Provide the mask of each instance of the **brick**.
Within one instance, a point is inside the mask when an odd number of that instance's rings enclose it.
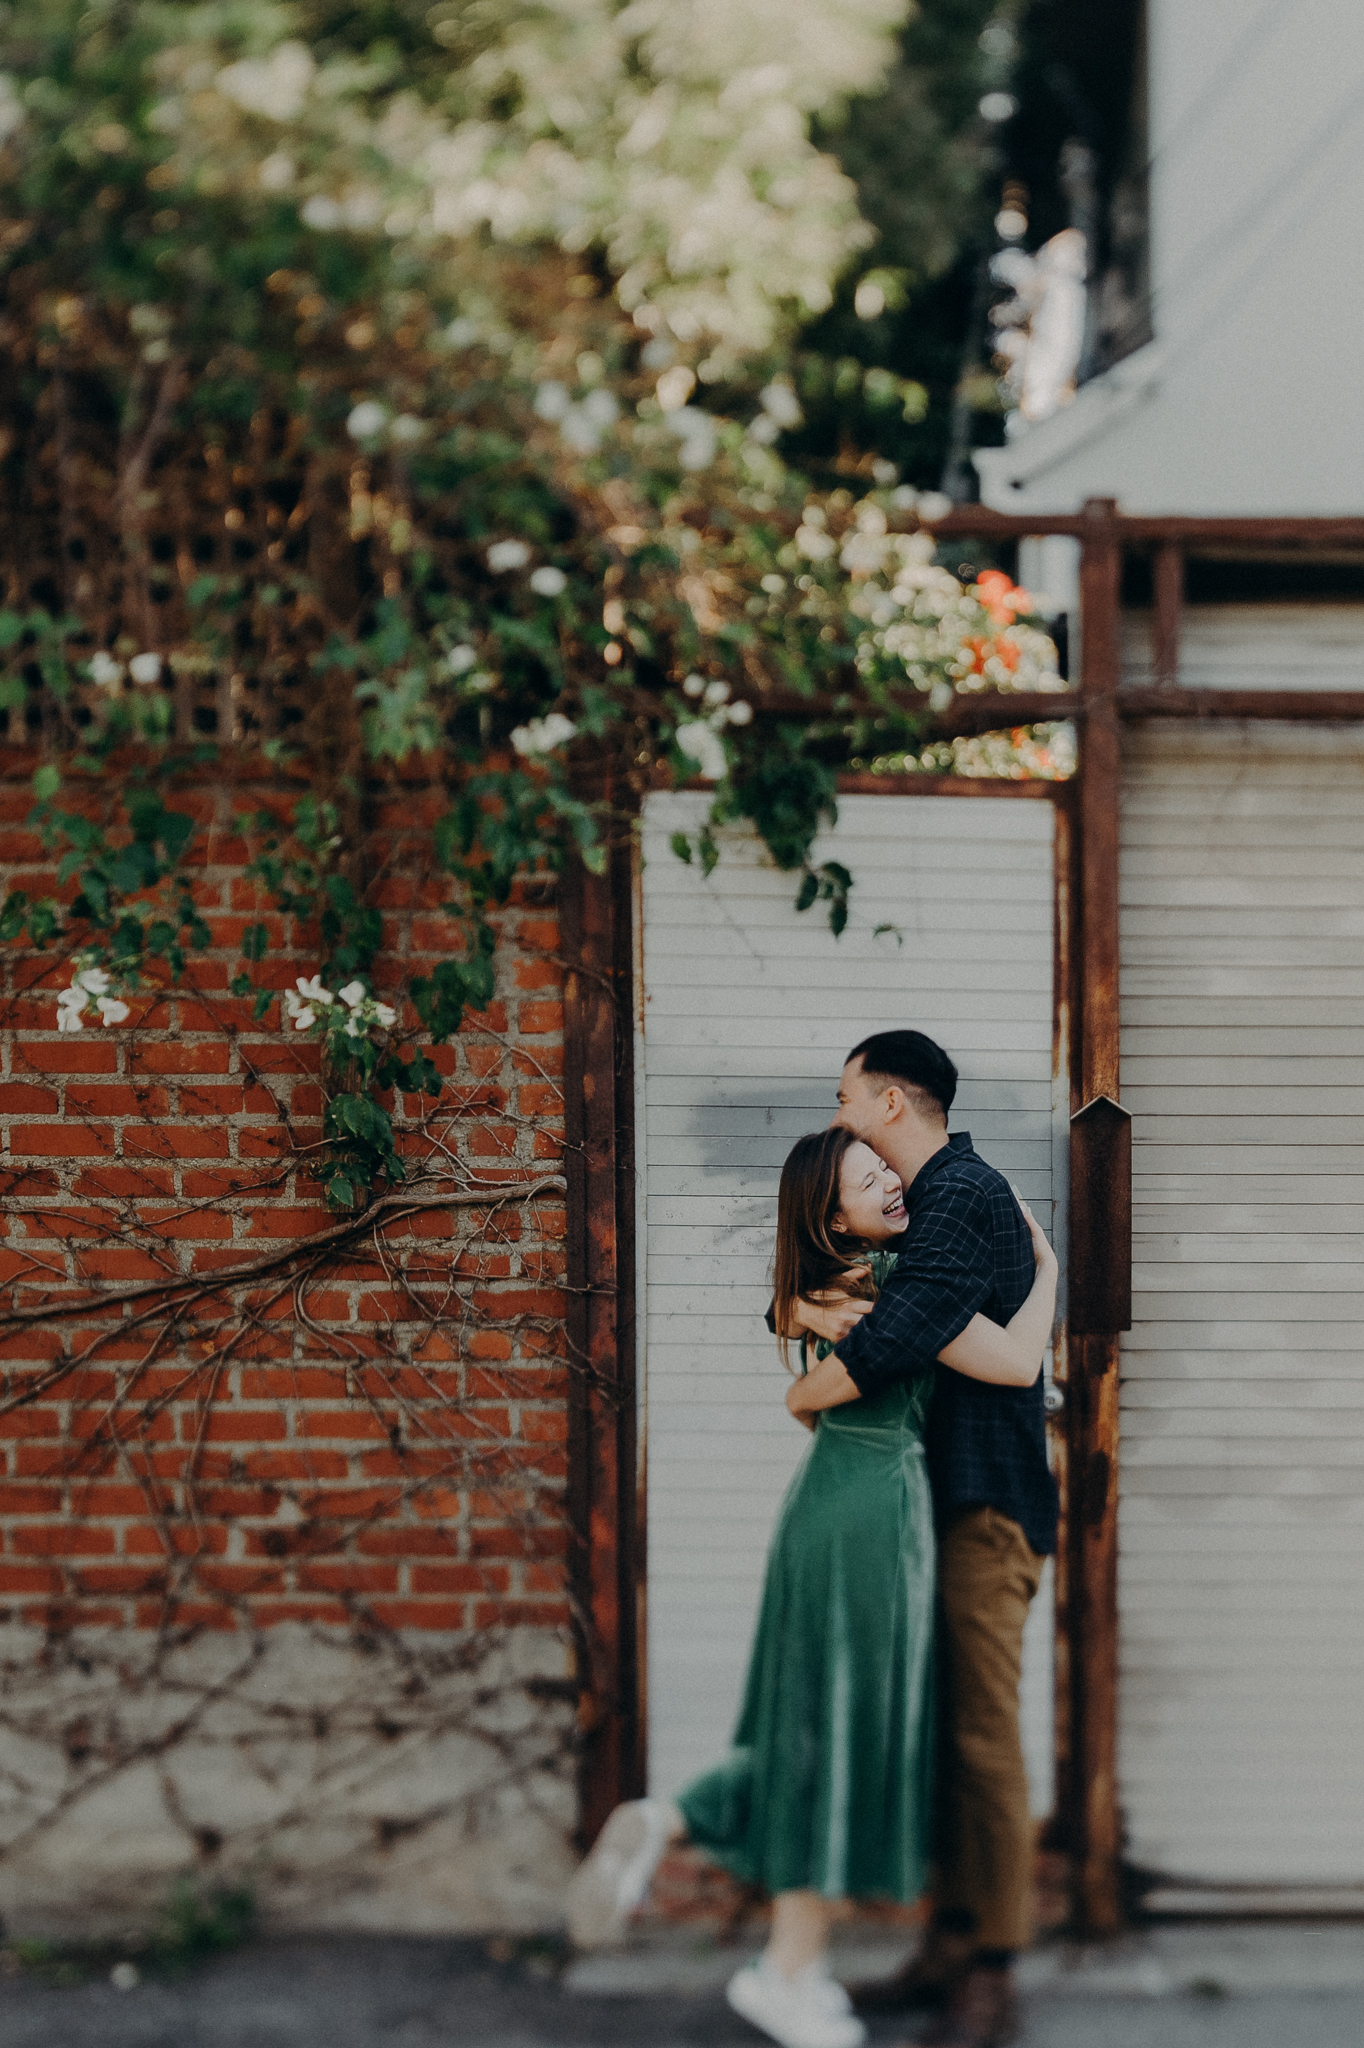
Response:
[[[559,988],[563,975],[556,964],[543,960],[523,959],[516,963],[514,980],[516,987],[523,990],[540,990],[549,987]]]
[[[138,1088],[125,1084],[97,1084],[69,1082],[66,1087],[65,1103],[67,1115],[79,1117],[161,1117],[169,1114],[169,1093],[164,1087],[150,1085]]]
[[[278,1184],[282,1177],[279,1172],[263,1173],[256,1167],[232,1166],[227,1168],[208,1168],[184,1167],[181,1176],[181,1190],[186,1199],[227,1200],[244,1193],[258,1195]]]
[[[247,1233],[249,1237],[290,1238],[311,1236],[331,1226],[337,1219],[321,1204],[305,1208],[280,1206],[255,1209],[247,1212]]]
[[[509,1590],[510,1572],[504,1567],[463,1563],[436,1565],[413,1565],[411,1572],[411,1589],[414,1594],[437,1593],[459,1593],[492,1594]]]
[[[164,1044],[138,1037],[132,1041],[129,1065],[131,1071],[163,1074],[172,1076],[229,1073],[233,1049],[226,1040],[188,1044],[179,1040]]]
[[[12,1154],[49,1158],[112,1155],[115,1150],[115,1137],[111,1126],[73,1123],[17,1125],[11,1127],[10,1140]]]
[[[287,1590],[284,1571],[277,1566],[204,1563],[196,1571],[196,1579],[205,1591],[215,1591],[229,1594],[250,1595],[265,1593],[277,1594]]]
[[[255,1478],[287,1480],[293,1479],[313,1481],[345,1477],[348,1470],[348,1460],[343,1454],[309,1448],[305,1451],[262,1450],[248,1455],[243,1462],[248,1475]]]
[[[230,1148],[227,1128],[208,1128],[178,1124],[163,1124],[141,1128],[128,1127],[123,1133],[125,1157],[196,1158],[227,1158]]]
[[[231,1214],[220,1209],[205,1207],[189,1211],[169,1212],[159,1209],[143,1208],[140,1220],[162,1238],[174,1241],[216,1239],[233,1239],[234,1222]]]
[[[307,1437],[365,1440],[383,1439],[387,1433],[383,1425],[369,1410],[357,1407],[350,1409],[305,1410],[299,1417],[300,1433]]]
[[[24,1565],[0,1564],[0,1594],[32,1594],[61,1592],[62,1576],[58,1569],[36,1565]]]
[[[245,1444],[259,1444],[283,1438],[286,1433],[284,1417],[276,1410],[254,1410],[233,1411],[217,1407],[209,1417],[205,1429],[205,1440],[211,1442],[233,1442]],[[197,1415],[186,1413],[183,1417],[185,1441],[196,1439],[201,1424]]]
[[[391,1567],[342,1562],[300,1565],[297,1572],[299,1590],[307,1592],[395,1592],[398,1588],[398,1570]]]
[[[107,1518],[134,1518],[146,1516],[152,1507],[147,1494],[139,1487],[109,1482],[82,1481],[72,1487],[70,1512],[76,1520]]]
[[[338,1600],[310,1599],[253,1602],[252,1619],[255,1625],[265,1627],[291,1622],[306,1622],[344,1624],[351,1619],[348,1608]]]
[[[61,1490],[59,1486],[24,1486],[0,1482],[0,1515],[55,1514],[61,1510]]]
[[[465,1348],[467,1356],[478,1359],[509,1359],[512,1354],[512,1342],[505,1331],[484,1329],[473,1333],[466,1343]]]
[[[396,1629],[421,1629],[451,1632],[460,1630],[465,1626],[466,1608],[463,1602],[443,1600],[375,1601],[370,1610],[376,1621],[385,1626]]]
[[[175,1189],[173,1169],[150,1167],[127,1167],[120,1165],[106,1165],[83,1170],[72,1182],[72,1192],[78,1196],[102,1196],[112,1200],[174,1194]]]
[[[151,1523],[126,1527],[123,1532],[123,1551],[126,1556],[166,1555],[168,1551],[176,1555],[195,1557],[204,1554],[219,1553],[226,1549],[227,1537],[226,1530],[220,1527],[170,1522],[164,1529]]]
[[[563,1029],[562,1003],[543,1001],[522,1001],[518,1007],[518,1027],[521,1032],[528,1035],[555,1033]]]
[[[131,1248],[110,1247],[80,1250],[76,1258],[77,1271],[82,1277],[127,1282],[142,1280],[173,1279],[176,1271],[166,1260]]]
[[[0,1439],[56,1437],[61,1427],[56,1409],[19,1406],[0,1416]]]
[[[523,1083],[518,1089],[516,1096],[517,1113],[525,1117],[546,1116],[560,1119],[565,1111],[562,1091],[549,1082]]]
[[[136,1594],[144,1594],[164,1585],[166,1576],[164,1568],[149,1564],[140,1566],[126,1565],[95,1566],[83,1565],[78,1569],[82,1587],[91,1592]]]
[[[87,1031],[78,1036],[73,1035],[54,1040],[26,1038],[23,1050],[24,1061],[29,1066],[49,1073],[110,1074],[117,1072],[119,1041],[113,1037],[96,1037]]]
[[[75,1557],[113,1554],[115,1543],[114,1532],[106,1528],[94,1528],[56,1524],[37,1527],[19,1526],[11,1532],[10,1545],[15,1554],[23,1556]]]
[[[59,1109],[59,1099],[56,1091],[12,1080],[0,1081],[0,1115],[5,1117],[38,1114],[56,1114]]]
[[[393,1557],[456,1556],[459,1546],[459,1535],[428,1526],[390,1525],[362,1531],[355,1540],[359,1551],[367,1555]]]
[[[475,1557],[540,1558],[566,1555],[568,1536],[566,1529],[555,1527],[530,1527],[513,1525],[470,1531],[470,1551]]]

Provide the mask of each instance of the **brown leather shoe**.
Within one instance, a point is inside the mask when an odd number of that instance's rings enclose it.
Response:
[[[968,1969],[973,1947],[973,1938],[930,1929],[916,1955],[891,1976],[849,1987],[855,2011],[866,2014],[943,2010],[949,2002]]]
[[[965,1974],[945,2013],[919,2037],[924,2048],[1007,2048],[1020,2034],[1021,2022],[1017,1996],[1011,1970],[972,1968]]]

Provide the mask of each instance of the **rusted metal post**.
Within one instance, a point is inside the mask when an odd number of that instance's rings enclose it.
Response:
[[[1173,685],[1178,682],[1180,633],[1184,588],[1184,552],[1176,542],[1163,542],[1156,548],[1153,561],[1153,585],[1152,668],[1156,685]]]
[[[1072,1694],[1072,1831],[1076,1854],[1076,1918],[1082,1933],[1109,1934],[1120,1924],[1120,1831],[1116,1774],[1118,1636],[1117,1632],[1116,1527],[1118,1431],[1118,1335],[1110,1314],[1108,1330],[1090,1331],[1073,1339],[1069,1395],[1068,1515]],[[1084,508],[1081,574],[1081,689],[1083,702],[1078,793],[1081,915],[1078,969],[1076,1112],[1100,1098],[1119,1101],[1119,1010],[1118,901],[1120,742],[1119,727],[1121,539],[1114,501],[1090,500]],[[1094,1112],[1073,1129],[1069,1289],[1083,1301],[1087,1283],[1076,1267],[1111,1221],[1100,1212],[1111,1187],[1093,1185],[1086,1176]]]
[[[614,847],[605,875],[595,876],[573,863],[562,882],[561,929],[568,967],[564,986],[565,1142],[569,1371],[569,1506],[573,1549],[570,1562],[579,1660],[580,1834],[588,1844],[618,1800],[642,1793],[642,1744],[639,1724],[635,1457],[633,1068],[630,853],[626,844]]]

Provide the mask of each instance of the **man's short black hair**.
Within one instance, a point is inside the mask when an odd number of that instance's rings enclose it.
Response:
[[[939,1105],[945,1121],[955,1096],[958,1078],[957,1068],[945,1051],[925,1034],[911,1028],[873,1034],[854,1047],[847,1057],[849,1062],[861,1057],[865,1078],[884,1087],[897,1085],[918,1098],[926,1109],[925,1097]]]

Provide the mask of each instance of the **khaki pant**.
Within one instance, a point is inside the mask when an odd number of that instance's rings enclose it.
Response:
[[[994,1508],[986,1506],[962,1510],[941,1534],[939,1552],[943,1694],[940,1763],[941,1832],[937,1909],[975,1915],[975,1940],[981,1948],[1021,1948],[1028,1942],[1033,1852],[1033,1832],[1019,1722],[1019,1693],[1024,1625],[1041,1577],[1043,1561],[1032,1549],[1018,1524]]]

